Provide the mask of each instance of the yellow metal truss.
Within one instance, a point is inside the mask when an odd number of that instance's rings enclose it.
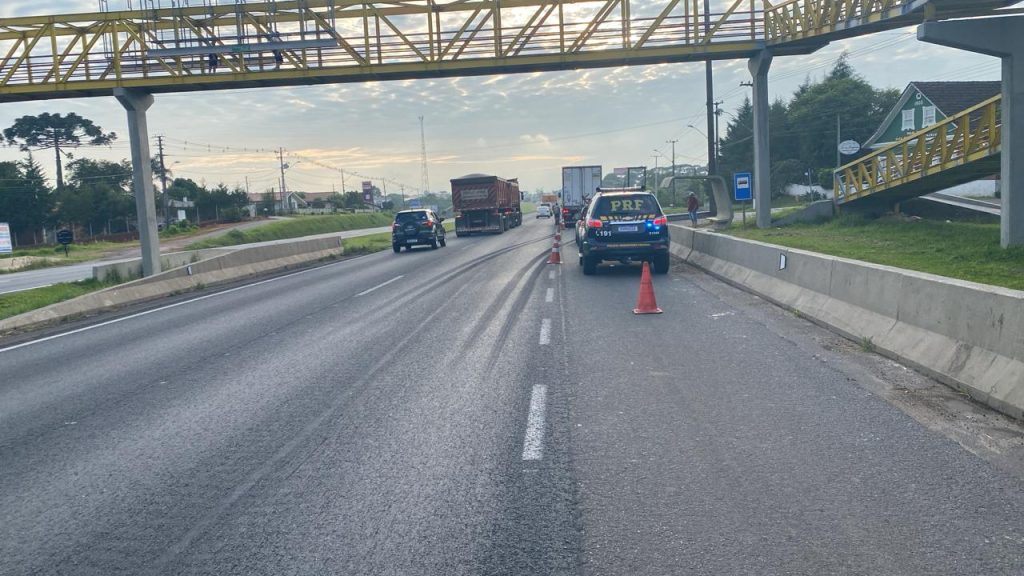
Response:
[[[876,194],[892,190],[946,170],[966,165],[999,153],[1001,149],[1001,96],[996,96],[930,127],[911,134],[891,145],[841,167],[835,173],[836,201],[842,204]]]
[[[944,0],[941,14],[926,0],[713,0],[713,13],[704,14],[702,0],[658,0],[633,6],[630,0],[391,0],[376,3],[357,0],[270,0],[246,3],[0,19],[0,101],[107,95],[116,87],[159,92],[536,71],[748,57],[767,46],[779,54],[811,52],[833,39],[912,23],[916,19],[985,14],[1011,0]]]
[[[364,3],[353,0],[281,0],[228,5],[0,19],[0,101],[109,94],[116,87],[158,92],[273,85],[483,74],[742,57],[764,46],[763,14],[756,0],[716,2],[720,12],[704,15],[702,0],[664,0],[657,6],[644,5],[642,14],[633,13],[629,0],[458,0],[444,4],[428,0],[396,0]]]

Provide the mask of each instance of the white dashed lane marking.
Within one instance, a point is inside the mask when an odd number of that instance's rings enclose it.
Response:
[[[549,319],[543,319],[542,321],[539,340],[540,345],[546,345],[550,344],[551,320]]]
[[[554,296],[554,289],[552,288],[546,288],[545,302],[549,303],[553,302]]]
[[[522,460],[540,460],[543,455],[543,443],[545,423],[546,385],[535,385],[532,389],[529,411],[522,452]]]
[[[371,288],[357,294],[356,296],[363,296],[399,280],[404,277],[404,275],[400,275]]]

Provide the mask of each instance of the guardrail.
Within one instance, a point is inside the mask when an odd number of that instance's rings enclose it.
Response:
[[[835,170],[836,203],[842,204],[917,181],[925,177],[999,153],[1001,148],[1001,96],[996,96],[934,125],[909,135],[890,146],[876,151]]]
[[[902,14],[902,0],[791,0],[774,5],[768,0],[764,0],[766,39],[770,42],[785,42],[833,32],[843,26],[855,25],[882,20]]]

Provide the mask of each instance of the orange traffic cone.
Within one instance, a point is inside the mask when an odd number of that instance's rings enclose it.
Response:
[[[556,242],[553,247],[547,264],[561,264],[559,244]]]
[[[663,312],[657,305],[652,283],[649,263],[645,261],[643,266],[640,289],[636,306],[633,311],[634,314],[659,314]]]

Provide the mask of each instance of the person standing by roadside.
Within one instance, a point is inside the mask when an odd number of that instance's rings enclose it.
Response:
[[[699,208],[699,200],[694,192],[690,192],[687,201],[687,210],[693,227],[697,227],[697,212]]]

